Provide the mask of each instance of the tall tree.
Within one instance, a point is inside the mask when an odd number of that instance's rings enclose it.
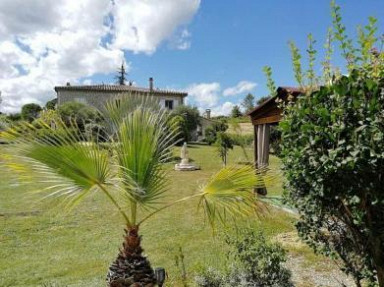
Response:
[[[242,116],[242,114],[240,110],[240,107],[237,105],[235,105],[232,109],[231,113],[231,117],[233,118],[237,118]]]
[[[248,112],[252,110],[254,108],[255,104],[255,97],[250,93],[246,95],[242,103],[241,104],[244,108],[246,112]]]
[[[55,140],[45,140],[35,136],[32,125],[24,125],[3,134],[18,151],[9,155],[6,159],[18,164],[9,166],[25,167],[16,170],[29,174],[33,172],[35,180],[47,183],[50,187],[41,190],[64,199],[67,207],[72,207],[89,195],[99,192],[106,197],[121,215],[125,223],[125,232],[123,246],[120,250],[118,256],[109,269],[107,279],[108,286],[154,286],[156,282],[150,263],[142,254],[141,237],[139,233],[141,225],[161,211],[177,203],[181,203],[194,198],[200,198],[199,205],[204,211],[209,222],[213,225],[217,221],[224,222],[228,219],[235,219],[239,216],[253,214],[257,205],[252,191],[258,180],[254,170],[251,166],[233,167],[220,170],[195,194],[161,206],[159,205],[169,187],[167,173],[163,164],[174,154],[172,148],[176,135],[169,127],[169,115],[167,110],[150,108],[145,105],[124,105],[127,109],[121,110],[121,103],[111,102],[107,106],[104,118],[110,120],[110,143],[108,152],[97,141],[87,145],[77,143],[80,135],[72,135],[74,129],[63,126],[61,134],[56,136]],[[48,129],[54,138],[57,132],[42,122],[41,129]],[[128,96],[124,101],[131,101]],[[63,135],[63,129],[68,135]]]
[[[57,98],[53,98],[55,99],[50,100],[46,103],[45,108],[51,110],[55,110],[57,105]]]
[[[126,75],[127,75],[124,63],[123,61],[120,67],[117,72],[116,79],[117,84],[121,85],[125,85],[126,81]]]
[[[39,105],[34,103],[30,103],[23,106],[21,110],[21,118],[26,121],[31,122],[36,119],[38,118],[39,114],[42,109]]]

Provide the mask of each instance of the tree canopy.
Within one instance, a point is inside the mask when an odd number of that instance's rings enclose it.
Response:
[[[250,93],[246,95],[241,104],[244,108],[246,113],[252,110],[255,106],[255,97]]]
[[[21,110],[21,118],[26,121],[31,122],[37,118],[38,118],[39,114],[42,109],[39,105],[34,103],[30,103],[23,106]]]

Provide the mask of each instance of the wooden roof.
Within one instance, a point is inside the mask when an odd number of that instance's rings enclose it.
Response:
[[[252,124],[255,125],[274,123],[280,122],[281,118],[282,110],[278,106],[276,100],[280,99],[287,102],[289,94],[295,98],[299,95],[302,94],[302,90],[298,88],[292,87],[279,87],[275,96],[267,100],[247,114],[251,117]]]
[[[54,88],[56,92],[61,91],[76,91],[99,92],[120,92],[118,93],[127,92],[136,92],[149,93],[167,95],[174,95],[186,97],[188,94],[184,92],[170,90],[166,90],[156,89],[151,90],[148,88],[126,85],[112,85],[102,84],[100,85],[75,85],[57,86]]]

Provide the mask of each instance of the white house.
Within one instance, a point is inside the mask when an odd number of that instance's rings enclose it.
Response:
[[[103,84],[99,85],[70,85],[68,82],[66,86],[58,86],[54,88],[57,94],[58,106],[66,102],[73,101],[79,102],[93,106],[99,109],[101,109],[107,101],[118,96],[131,95],[153,96],[159,99],[161,106],[172,110],[178,106],[184,104],[184,98],[189,94],[183,92],[168,90],[155,89],[153,85],[153,78],[149,78],[149,86],[148,88],[132,86],[131,84],[127,85],[113,85],[109,84],[107,85]]]

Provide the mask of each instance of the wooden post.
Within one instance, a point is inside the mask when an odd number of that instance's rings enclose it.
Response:
[[[255,142],[254,146],[255,150],[254,152],[255,154],[254,158],[255,160],[255,164],[256,172],[259,173],[259,168],[263,168],[264,169],[268,163],[269,159],[269,138],[270,134],[269,131],[270,127],[269,124],[263,124],[259,125],[255,125],[254,128],[255,138]],[[261,195],[266,195],[267,191],[266,187],[257,187],[259,188],[255,188],[255,193],[256,192]],[[268,152],[265,154],[266,150]],[[260,160],[260,164],[259,166],[259,162]]]

